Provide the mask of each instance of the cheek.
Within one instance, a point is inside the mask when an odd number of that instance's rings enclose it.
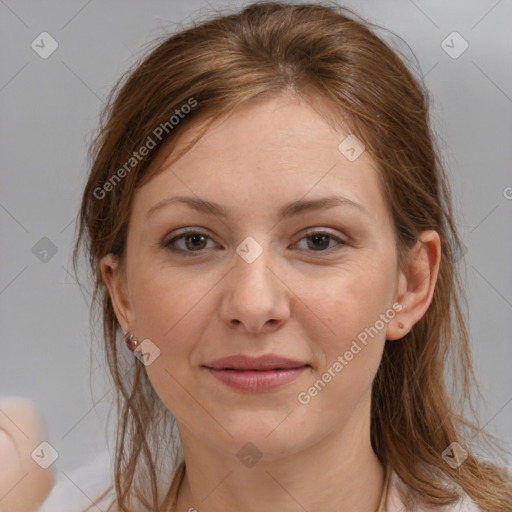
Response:
[[[193,315],[197,318],[194,307],[207,292],[207,287],[203,281],[195,279],[189,272],[158,263],[148,257],[138,262],[134,262],[132,276],[133,289],[134,293],[133,300],[137,327],[145,337],[152,338],[164,344],[172,338],[173,333],[188,316]]]
[[[139,273],[134,280],[134,308],[138,334],[149,339],[159,347],[161,355],[159,363],[174,372],[182,373],[191,360],[196,345],[206,330],[208,322],[214,313],[208,296],[218,279],[215,275],[198,279],[190,272],[177,270],[173,268],[154,266],[154,270]],[[155,364],[153,372],[160,366]],[[152,268],[148,265],[140,268]]]
[[[192,389],[189,371],[198,341],[207,326],[202,322],[207,322],[212,312],[206,310],[207,304],[206,296],[212,285],[208,286],[205,280],[194,280],[190,277],[184,277],[185,273],[176,272],[169,269],[161,269],[156,272],[140,275],[140,279],[134,287],[137,291],[134,302],[137,327],[140,336],[150,339],[160,350],[160,354],[146,369],[148,377],[155,391],[168,409],[181,418],[201,416],[204,412],[195,404],[186,390]]]
[[[365,329],[373,325],[386,310],[389,302],[391,285],[383,272],[373,271],[369,267],[358,270],[345,271],[336,278],[327,279],[322,283],[317,280],[315,282],[305,283],[301,295],[307,298],[304,302],[317,318],[317,323],[324,332],[328,332],[328,337],[316,338],[311,339],[326,340],[326,349],[341,348]]]
[[[319,366],[316,370],[315,379],[321,378],[327,384],[331,391],[323,394],[321,401],[335,404],[339,402],[340,396],[355,398],[370,385],[379,366],[385,342],[386,326],[394,316],[394,311],[388,309],[389,297],[389,283],[385,273],[367,270],[348,273],[336,280],[332,280],[322,288],[311,288],[317,291],[308,295],[307,305],[316,313],[307,317],[313,319],[303,325],[308,331],[305,336],[315,341],[314,348]]]

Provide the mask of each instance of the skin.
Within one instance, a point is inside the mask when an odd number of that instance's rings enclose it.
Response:
[[[332,130],[319,113],[306,103],[282,96],[253,102],[217,121],[191,150],[147,182],[135,195],[128,233],[126,259],[123,266],[109,253],[100,263],[121,326],[140,340],[148,339],[158,347],[161,355],[145,368],[155,390],[177,420],[186,462],[186,474],[179,495],[177,511],[196,509],[202,512],[309,510],[366,512],[378,509],[385,473],[370,444],[370,389],[386,343],[404,336],[426,311],[431,302],[439,266],[440,240],[436,231],[423,231],[405,270],[399,272],[392,224],[378,183],[376,166],[366,150],[352,163],[337,148],[348,134]],[[230,389],[200,366],[219,358],[242,353],[254,357],[271,353],[308,363],[310,367],[296,380],[275,391],[251,394]],[[350,346],[357,335],[374,324],[396,301],[403,307],[306,406],[296,400],[299,393],[308,389]],[[278,219],[277,211],[293,200],[319,198],[337,193],[363,205],[367,212],[348,206],[306,212],[288,219]],[[166,204],[147,217],[147,212],[163,199],[176,195],[194,196],[223,205],[232,215],[227,219],[198,212],[180,204]],[[182,227],[196,228],[208,235],[204,242],[183,238],[173,244],[192,256],[176,254],[163,246]],[[262,247],[263,253],[249,264],[235,250],[250,235]],[[263,454],[260,461],[247,468],[235,454],[249,441]],[[327,231],[347,243],[343,246],[333,238],[314,242],[311,231]],[[185,133],[181,142],[187,142],[193,131]]]
[[[0,461],[0,512],[36,512],[49,494],[55,482],[55,476],[52,466],[44,469],[32,459],[31,454],[38,445],[47,438],[46,427],[41,413],[33,403],[24,397],[0,397]]]

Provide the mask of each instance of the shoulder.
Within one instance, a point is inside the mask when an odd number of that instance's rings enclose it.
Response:
[[[386,504],[386,512],[403,512],[405,509],[405,503],[400,499],[399,488],[404,488],[406,487],[404,483],[394,471],[392,471],[390,479]],[[417,512],[481,512],[481,511],[476,504],[462,489],[458,489],[461,498],[457,503],[448,507],[434,509],[428,508],[423,508],[416,511]]]
[[[108,451],[98,453],[93,459],[70,472],[59,471],[59,476],[56,484],[38,512],[83,512],[94,503],[96,506],[91,507],[91,512],[99,510],[114,512],[119,510],[115,502],[116,496],[114,485],[114,471],[113,458]],[[176,472],[180,464],[172,459],[166,469]],[[162,485],[168,485],[168,479],[162,479]],[[98,499],[108,490],[103,498]]]

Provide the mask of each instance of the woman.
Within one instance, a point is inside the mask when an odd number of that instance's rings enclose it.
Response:
[[[189,28],[162,41],[112,92],[101,130],[91,150],[93,165],[83,196],[75,264],[83,247],[91,265],[104,328],[105,349],[118,394],[119,417],[112,510],[195,511],[256,510],[397,511],[404,510],[512,511],[511,478],[505,470],[474,456],[471,442],[485,438],[479,428],[461,415],[462,403],[448,393],[444,378],[445,365],[454,362],[463,398],[469,396],[472,373],[470,346],[461,306],[462,294],[456,266],[460,244],[452,211],[449,185],[429,126],[427,93],[388,45],[350,11],[329,5],[261,3]]]

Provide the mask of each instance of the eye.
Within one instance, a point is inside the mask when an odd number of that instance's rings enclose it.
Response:
[[[167,241],[162,244],[163,247],[175,253],[183,254],[189,256],[193,253],[199,253],[207,247],[205,247],[206,241],[211,238],[206,233],[196,230],[191,229],[183,232]],[[347,245],[342,239],[328,232],[322,231],[312,231],[299,240],[307,240],[306,246],[313,249],[309,252],[329,252],[324,249],[333,249],[329,245],[333,240],[338,245],[344,246]],[[178,247],[178,242],[183,242],[182,247]]]
[[[306,234],[301,240],[307,240],[306,246],[309,248],[313,248],[313,252],[328,252],[326,248],[330,250],[329,245],[331,241],[335,241],[339,245],[343,246],[347,244],[340,238],[328,232],[322,231],[313,231]]]
[[[188,230],[175,237],[164,243],[163,246],[176,253],[198,252],[203,249],[204,249],[205,241],[210,238],[207,234],[196,230]],[[177,241],[184,242],[184,248],[176,247]]]

